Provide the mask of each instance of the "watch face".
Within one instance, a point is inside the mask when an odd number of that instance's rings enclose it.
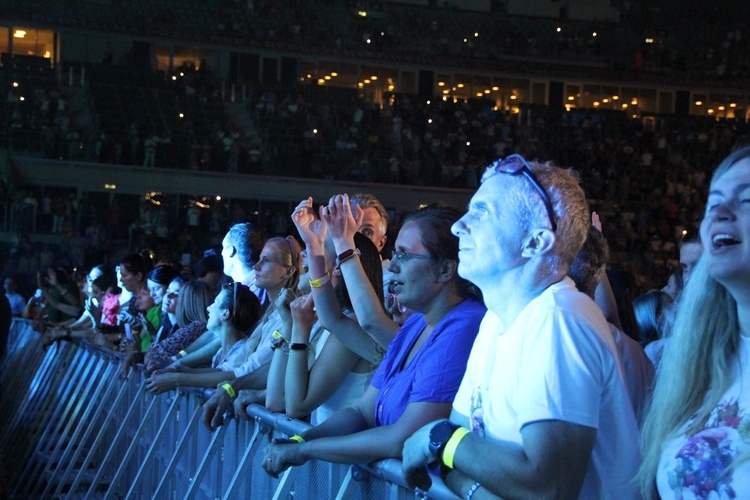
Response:
[[[442,449],[450,438],[457,427],[456,425],[446,420],[434,425],[430,432],[430,448],[433,454],[438,455],[442,450]]]

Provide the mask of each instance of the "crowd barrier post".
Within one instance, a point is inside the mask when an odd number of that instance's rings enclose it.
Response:
[[[79,442],[80,436],[89,425],[89,421],[96,407],[96,403],[103,393],[107,391],[111,384],[103,384],[98,378],[107,378],[116,372],[115,366],[103,360],[96,360],[94,372],[90,377],[86,386],[83,390],[84,397],[79,397],[69,409],[70,414],[64,428],[58,433],[63,436],[69,436],[69,442]],[[49,454],[54,459],[46,462],[40,462],[41,468],[40,474],[46,476],[58,476],[61,472],[61,468],[67,464],[77,447],[71,446],[66,446],[66,440],[57,438],[55,446]],[[53,483],[49,482],[44,490],[47,491]],[[36,487],[32,491],[32,495],[38,491]],[[39,481],[36,486],[40,486],[44,483]]]
[[[131,486],[126,495],[126,498],[131,498],[136,492],[136,487],[144,476],[145,469],[152,461],[156,452],[165,439],[167,435],[166,429],[170,423],[176,416],[179,409],[179,405],[183,397],[182,393],[178,393],[176,397],[172,398],[167,413],[161,421],[157,433],[157,438],[152,442],[151,446],[148,450],[146,455],[139,468],[137,474],[133,480]]]
[[[205,500],[218,498],[333,499],[383,498],[389,500],[405,500],[417,498],[456,499],[438,479],[429,493],[408,489],[405,485],[399,460],[389,459],[366,465],[343,465],[314,460],[288,469],[278,479],[269,477],[262,468],[263,450],[270,437],[286,437],[304,432],[311,425],[257,405],[248,406],[246,413],[249,420],[230,418],[212,434],[201,426],[202,404],[209,392],[182,387],[157,396],[145,390],[146,374],[141,368],[122,381],[118,376],[123,355],[76,341],[61,341],[43,351],[38,334],[29,335],[30,323],[26,322],[16,328],[18,338],[11,339],[9,356],[3,363],[3,404],[14,402],[14,410],[3,409],[0,422],[5,426],[0,443],[5,456],[17,457],[8,467],[13,478],[12,498],[45,498],[78,495],[88,498],[176,498]],[[15,369],[23,359],[24,369]]]
[[[75,349],[71,361],[70,369],[62,371],[59,383],[54,383],[54,378],[50,389],[45,396],[43,401],[45,404],[41,406],[29,425],[30,433],[27,435],[35,446],[23,446],[24,437],[19,434],[19,448],[26,448],[23,453],[15,456],[20,457],[20,463],[26,463],[26,467],[21,472],[22,479],[25,478],[27,482],[32,484],[41,478],[37,474],[39,461],[32,460],[32,456],[41,456],[50,451],[46,448],[50,443],[54,443],[54,433],[64,421],[67,415],[66,405],[76,393],[76,381],[82,379],[82,373],[88,373],[89,368],[86,363],[80,362],[83,355],[82,351]],[[52,370],[61,370],[65,366],[53,365]],[[19,482],[19,487],[26,486],[23,482]]]
[[[18,435],[14,431],[21,422],[24,417],[30,414],[30,409],[35,405],[39,405],[43,400],[43,396],[39,394],[39,389],[49,387],[49,377],[51,377],[51,366],[57,362],[56,356],[58,350],[57,346],[52,346],[45,354],[41,349],[35,350],[30,348],[20,352],[18,356],[22,358],[19,363],[9,362],[3,370],[3,385],[2,398],[4,402],[3,406],[6,411],[3,414],[3,421],[9,424],[4,428],[1,441],[4,449],[10,449],[9,441]],[[68,356],[67,351],[60,356]]]
[[[179,440],[175,451],[161,477],[154,495],[157,498],[161,498],[166,495],[167,489],[174,477],[175,471],[179,462],[186,452],[190,441],[190,437],[196,432],[200,422],[201,412],[200,408],[195,408],[190,419]]]
[[[125,393],[127,388],[124,384],[117,384],[111,383],[107,385],[107,390],[100,400],[93,413],[94,417],[89,425],[85,425],[85,430],[79,441],[81,443],[88,443],[94,430],[100,430],[87,451],[84,446],[75,447],[75,451],[68,461],[54,492],[55,495],[61,495],[66,481],[74,471],[74,466],[80,463],[80,472],[86,471],[93,461],[95,452],[101,444],[110,423],[113,408],[106,409],[108,404],[117,404]],[[75,476],[70,486],[71,491],[75,492],[82,478],[80,473]],[[112,402],[111,395],[115,388],[119,388]],[[100,415],[105,415],[101,421],[95,418]],[[50,482],[47,489],[45,495],[54,483]],[[81,455],[86,452],[85,458],[81,459]],[[113,366],[116,374],[116,365]]]
[[[252,435],[249,442],[241,456],[236,469],[230,481],[227,489],[222,499],[228,500],[237,497],[240,488],[249,473],[252,462],[252,457],[257,453],[259,448],[262,443],[261,436],[264,432],[268,433],[268,428],[260,425],[254,425]]]
[[[105,471],[105,465],[117,463],[122,465],[122,460],[115,460],[114,457],[121,451],[121,442],[126,436],[128,430],[128,422],[132,421],[132,416],[137,414],[138,403],[137,399],[130,397],[131,402],[113,439],[102,460],[102,465],[97,470],[92,480],[86,495],[90,496],[94,494],[103,478]],[[139,382],[139,387],[135,394],[139,394],[145,386],[145,380]],[[108,490],[109,493],[114,482],[112,481]]]

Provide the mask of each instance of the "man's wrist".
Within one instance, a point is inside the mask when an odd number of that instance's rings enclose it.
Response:
[[[237,393],[230,383],[229,382],[225,382],[221,384],[220,384],[218,388],[216,389],[222,389],[232,400],[236,398]]]
[[[455,468],[454,460],[457,449],[460,443],[472,431],[462,427],[460,427],[455,430],[443,449],[440,457],[444,465],[452,469]]]
[[[304,440],[304,441],[295,445],[295,449],[301,459],[305,461],[312,459],[310,447],[311,442]]]
[[[439,460],[442,460],[444,450],[453,435],[457,429],[460,429],[460,426],[452,422],[448,418],[435,423],[430,430],[429,435],[429,441],[428,445],[430,454],[434,456]]]

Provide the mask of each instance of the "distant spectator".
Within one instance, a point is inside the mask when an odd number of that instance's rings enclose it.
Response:
[[[206,255],[197,262],[195,269],[195,274],[196,278],[206,283],[212,291],[217,292],[225,278],[223,270],[223,258],[219,255],[213,252]]]
[[[22,316],[26,303],[26,301],[21,295],[17,293],[17,285],[13,277],[7,277],[4,281],[4,286],[5,294],[10,304],[12,316]]]

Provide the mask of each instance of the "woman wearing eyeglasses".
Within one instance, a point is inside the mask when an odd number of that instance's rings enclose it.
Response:
[[[178,386],[209,387],[234,378],[234,369],[242,365],[245,360],[243,348],[248,341],[247,332],[258,320],[262,314],[260,302],[247,286],[237,283],[224,286],[215,300],[207,309],[208,313],[207,330],[220,339],[221,346],[214,356],[210,368],[194,368],[182,367],[177,371],[156,373],[148,379],[146,389],[157,394]]]
[[[346,281],[358,321],[364,330],[381,345],[388,345],[388,350],[365,393],[356,402],[333,415],[322,424],[307,431],[290,443],[275,442],[266,449],[264,469],[273,476],[293,465],[299,465],[311,459],[319,459],[340,463],[365,463],[389,457],[400,458],[404,441],[417,429],[431,421],[449,416],[452,402],[465,370],[469,353],[485,310],[483,304],[474,294],[472,286],[457,275],[458,241],[450,232],[451,226],[462,214],[451,207],[431,205],[408,216],[395,243],[396,251],[388,267],[393,276],[393,290],[401,304],[415,311],[400,328],[385,313],[375,290],[366,278],[354,245],[353,236],[360,224],[363,213],[359,207],[353,213],[347,195],[336,195],[320,212],[336,247],[340,269]],[[348,341],[342,337],[336,337],[344,344]]]

